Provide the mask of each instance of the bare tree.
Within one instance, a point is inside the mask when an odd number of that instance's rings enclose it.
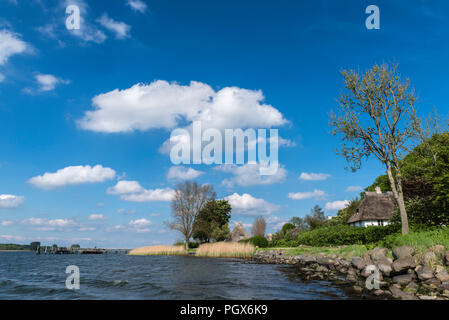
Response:
[[[266,222],[264,218],[262,217],[257,217],[254,222],[252,226],[252,232],[253,236],[263,236],[265,235],[266,227]]]
[[[332,135],[339,135],[342,141],[341,149],[337,152],[345,157],[353,171],[359,169],[363,158],[367,158],[372,155],[376,156],[385,166],[392,190],[400,211],[402,230],[402,234],[407,234],[409,230],[407,214],[404,202],[404,198],[402,185],[401,160],[405,152],[410,150],[422,134],[421,122],[417,116],[414,107],[417,100],[408,80],[402,81],[397,71],[397,65],[390,66],[384,65],[376,65],[363,74],[352,70],[343,72],[345,91],[340,95],[339,102],[338,115],[332,112],[330,124],[333,128]]]
[[[184,236],[186,249],[187,251],[189,246],[189,241],[192,236],[196,217],[197,217],[199,213],[207,202],[215,198],[215,193],[212,186],[207,184],[199,185],[195,182],[186,181],[177,185],[174,191],[174,196],[171,203],[172,211],[173,221],[168,223],[168,225],[171,229],[179,231]]]

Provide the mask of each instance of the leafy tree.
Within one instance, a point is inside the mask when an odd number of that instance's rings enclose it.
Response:
[[[291,230],[295,229],[295,225],[291,223],[285,223],[283,226],[281,231],[284,233],[289,232],[287,231]]]
[[[376,65],[363,74],[352,70],[342,72],[345,91],[340,96],[339,101],[338,114],[332,113],[330,124],[333,129],[331,134],[340,136],[342,142],[341,149],[337,152],[344,156],[350,165],[351,170],[355,171],[360,168],[362,160],[373,155],[385,166],[391,188],[399,208],[403,234],[409,233],[408,219],[405,205],[403,189],[403,172],[400,160],[405,152],[422,136],[422,124],[416,115],[414,107],[416,98],[408,79],[402,81],[397,71],[397,66]]]
[[[186,181],[177,185],[174,191],[174,196],[171,205],[172,209],[173,221],[167,223],[170,228],[179,232],[184,236],[186,249],[187,251],[189,247],[189,241],[193,234],[195,222],[197,217],[208,201],[214,200],[215,196],[212,186],[208,184],[200,185],[195,182]]]
[[[200,212],[196,220],[194,228],[194,233],[193,238],[201,242],[220,241],[226,240],[230,232],[228,225],[232,209],[227,200],[211,200],[206,203],[204,207]]]
[[[303,218],[297,217],[293,217],[292,219],[291,217],[290,223],[294,225],[297,230],[301,231],[307,230],[308,227],[306,223]]]
[[[320,206],[316,205],[315,205],[313,209],[311,211],[311,215],[306,215],[305,219],[304,220],[308,226],[308,230],[313,230],[323,225],[327,222],[324,212]]]
[[[337,212],[337,216],[333,218],[329,221],[329,225],[346,225],[348,220],[356,211],[361,201],[361,199],[357,197],[355,199],[351,200],[348,206],[342,209]]]

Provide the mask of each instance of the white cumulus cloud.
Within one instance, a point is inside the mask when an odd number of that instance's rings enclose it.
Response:
[[[194,179],[198,177],[204,173],[205,172],[198,171],[192,168],[188,168],[180,166],[172,166],[169,170],[167,174],[167,178],[169,179],[190,180]]]
[[[145,189],[136,181],[121,180],[114,186],[107,189],[107,193],[111,194],[120,195],[121,200],[136,202],[142,202],[165,201],[171,201],[174,194],[173,190],[169,188]]]
[[[232,213],[240,215],[254,216],[263,215],[268,215],[275,211],[279,210],[279,206],[268,202],[260,198],[256,198],[249,194],[245,193],[241,195],[235,193],[224,198],[224,199],[228,201],[232,208]]]
[[[92,100],[93,110],[87,111],[82,119],[77,122],[81,128],[92,131],[112,133],[117,132],[128,132],[136,130],[143,131],[158,128],[173,129],[180,125],[184,120],[190,123],[197,120],[202,121],[203,127],[222,129],[227,128],[266,128],[282,125],[287,122],[279,111],[272,106],[263,103],[264,98],[261,91],[248,90],[235,87],[227,87],[216,91],[206,84],[193,81],[188,85],[182,85],[161,80],[157,80],[149,84],[137,84],[128,89],[120,90],[116,89],[112,91],[95,96]]]
[[[327,195],[324,191],[317,189],[316,189],[312,192],[305,192],[289,193],[288,196],[290,199],[295,200],[302,200],[312,198],[316,198],[323,197]]]
[[[34,177],[28,180],[28,182],[37,187],[43,189],[51,189],[71,185],[78,185],[87,183],[91,183],[104,182],[102,181],[113,179],[116,175],[115,171],[110,168],[104,167],[101,165],[96,165],[93,167],[88,165],[84,166],[71,166],[60,169],[53,173],[46,172],[42,175]]]
[[[22,37],[18,34],[5,29],[0,30],[0,65],[4,65],[8,60],[11,56],[22,53],[30,49],[29,45],[20,38]]]
[[[350,201],[348,200],[344,200],[340,201],[328,202],[325,204],[325,209],[331,211],[344,209],[346,207],[350,204]]]
[[[330,174],[318,173],[310,173],[302,172],[300,176],[299,177],[300,180],[315,181],[320,181],[325,180],[331,176]]]
[[[23,203],[24,199],[24,197],[23,196],[19,196],[8,194],[0,194],[0,209],[6,209],[15,208],[19,206]]]

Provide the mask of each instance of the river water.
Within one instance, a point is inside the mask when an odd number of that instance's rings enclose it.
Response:
[[[98,255],[36,255],[31,252],[0,252],[0,299],[191,299],[195,300],[210,299],[349,299],[343,289],[324,281],[301,281],[297,275],[293,266],[254,264],[235,259],[221,259],[178,256],[129,256],[122,253]],[[80,273],[80,290],[70,290],[66,289],[66,278],[70,275],[65,273],[68,265],[78,266]]]

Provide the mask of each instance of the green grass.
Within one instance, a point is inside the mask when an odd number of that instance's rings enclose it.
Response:
[[[413,247],[417,253],[422,253],[426,251],[430,248],[436,245],[443,245],[447,251],[449,248],[449,228],[447,227],[440,228],[426,231],[412,232],[404,236],[400,235],[391,235],[387,237],[380,243],[386,247],[393,248],[405,245]]]
[[[291,248],[269,248],[257,249],[260,250],[281,250],[287,255],[313,254],[314,255],[321,253],[327,256],[331,254],[335,254],[335,255],[349,259],[354,256],[363,256],[364,253],[368,251],[367,247],[363,245],[343,245],[345,246],[325,247],[321,247],[303,246]]]

